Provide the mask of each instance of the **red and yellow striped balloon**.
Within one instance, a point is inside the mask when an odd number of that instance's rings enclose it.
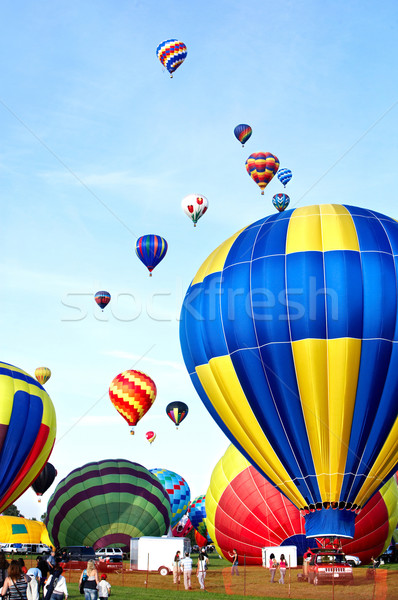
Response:
[[[144,373],[136,370],[126,370],[115,377],[110,385],[109,390],[110,400],[118,411],[131,427],[134,427],[150,408],[155,400],[157,391],[154,381]],[[132,428],[131,433],[135,433]]]
[[[246,162],[246,168],[247,172],[255,182],[260,187],[262,196],[264,193],[264,189],[272,179],[278,170],[280,164],[278,158],[269,152],[258,152],[250,155]]]

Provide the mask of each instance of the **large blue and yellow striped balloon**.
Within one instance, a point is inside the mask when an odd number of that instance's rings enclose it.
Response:
[[[306,515],[307,537],[330,535],[352,538],[356,513],[395,471],[398,460],[398,222],[373,211],[350,206],[322,205],[295,209],[267,217],[245,228],[227,240],[210,255],[193,279],[182,308],[180,335],[183,356],[194,386],[210,413],[237,448]]]

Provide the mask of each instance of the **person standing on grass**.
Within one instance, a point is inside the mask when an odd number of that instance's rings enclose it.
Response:
[[[196,573],[200,587],[201,590],[205,590],[205,581],[207,566],[208,559],[205,553],[204,552],[200,552],[198,558]]]
[[[93,560],[89,560],[87,563],[87,568],[81,574],[79,582],[79,587],[84,579],[84,592],[85,600],[98,600],[98,591],[97,587],[99,583],[98,574],[95,564]]]
[[[273,553],[270,554],[269,563],[269,567],[271,578],[270,577],[270,582],[273,583],[274,581],[276,570],[278,566],[278,564]]]
[[[191,583],[192,564],[192,560],[190,557],[189,552],[186,552],[184,557],[180,562],[181,571],[183,572],[184,582],[184,586],[186,590],[192,590]]]
[[[19,562],[16,560],[12,560],[8,570],[8,575],[5,580],[0,594],[4,597],[8,593],[9,600],[27,600],[27,586],[31,578],[24,574],[23,575]]]
[[[280,557],[279,567],[280,571],[280,578],[278,583],[283,584],[284,584],[284,578],[286,573],[287,563],[284,554],[281,554]]]
[[[111,593],[111,586],[107,580],[107,575],[102,573],[101,578],[101,579],[98,585],[98,590],[99,600],[107,600]]]
[[[181,561],[180,555],[180,551],[177,551],[174,558],[173,565],[173,583],[175,584],[180,583],[180,559]]]
[[[239,575],[238,568],[238,556],[236,548],[235,550],[234,548],[232,553],[230,552],[228,553],[232,560],[231,575],[235,575],[233,574]]]

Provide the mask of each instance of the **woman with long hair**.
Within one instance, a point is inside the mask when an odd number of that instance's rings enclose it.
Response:
[[[7,576],[7,572],[9,565],[8,561],[6,559],[5,555],[3,551],[0,551],[0,589],[2,588],[5,580]]]
[[[27,600],[27,586],[31,578],[22,573],[21,566],[17,560],[12,560],[8,570],[8,575],[5,580],[0,594],[4,597],[8,591],[9,594],[9,600]]]
[[[280,584],[284,584],[284,579],[286,572],[287,564],[286,559],[284,554],[281,554],[280,557],[279,567],[280,571],[280,577],[279,582]]]
[[[274,583],[274,581],[276,570],[278,566],[278,564],[273,553],[271,553],[269,559],[269,568],[271,577],[270,580],[271,583]]]
[[[82,573],[80,577],[79,585],[84,584],[84,590],[85,600],[98,600],[98,591],[97,587],[99,582],[98,576],[98,572],[92,559],[87,562],[87,567]]]

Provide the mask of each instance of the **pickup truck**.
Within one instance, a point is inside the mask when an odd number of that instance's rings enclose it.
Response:
[[[325,583],[351,583],[353,580],[353,568],[347,561],[344,553],[332,550],[327,549],[323,550],[320,550],[312,556],[308,565],[307,576],[308,582],[317,585]]]

